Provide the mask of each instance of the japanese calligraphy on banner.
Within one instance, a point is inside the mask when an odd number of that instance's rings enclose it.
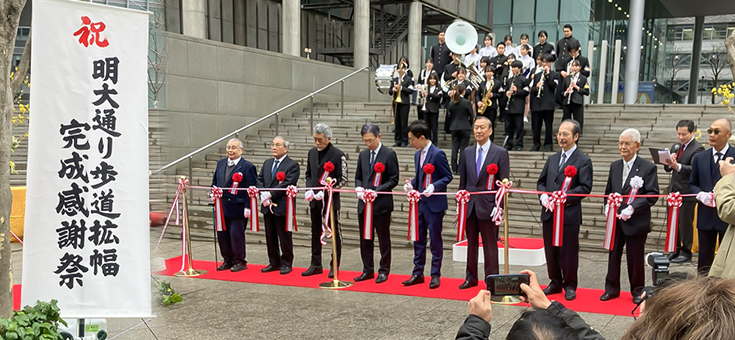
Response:
[[[36,300],[58,300],[64,318],[101,317],[142,317],[151,315],[150,257],[149,251],[147,63],[148,43],[148,13],[70,0],[33,0],[32,85],[31,96],[33,111],[30,127],[28,164],[22,304],[34,305]]]

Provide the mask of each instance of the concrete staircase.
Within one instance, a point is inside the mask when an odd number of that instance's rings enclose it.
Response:
[[[594,170],[593,194],[603,194],[610,163],[620,158],[617,148],[618,135],[626,128],[635,127],[642,133],[643,142],[639,156],[651,160],[647,147],[668,148],[675,140],[675,124],[682,119],[691,119],[704,131],[716,118],[729,117],[727,110],[721,106],[597,105],[590,105],[585,110],[585,133],[580,139],[579,148],[591,157]],[[350,184],[354,184],[354,170],[359,152],[364,148],[359,131],[362,125],[367,122],[378,124],[383,134],[383,145],[390,147],[393,143],[390,121],[390,105],[386,103],[345,103],[343,116],[338,103],[323,103],[315,106],[313,123],[324,122],[333,128],[332,143],[346,153],[350,174]],[[510,235],[522,237],[541,237],[540,207],[537,196],[514,194],[510,198],[509,219]],[[300,164],[303,174],[298,186],[303,186],[307,152],[313,145],[308,109],[293,117],[280,120],[279,131],[291,144],[289,156]],[[511,177],[515,188],[533,189],[547,158],[552,153],[521,151],[510,151]],[[585,250],[601,251],[605,222],[601,198],[588,198],[583,201],[583,222],[580,235],[580,244]],[[212,237],[212,220],[210,203],[204,190],[191,190],[191,220],[195,237]],[[246,144],[243,156],[259,169],[270,156],[269,146],[274,136],[272,124],[269,129],[251,131],[243,140]],[[341,214],[342,228],[346,244],[358,245],[359,238],[355,195],[344,194]],[[217,160],[225,157],[224,147],[193,162],[192,185],[210,186]],[[408,204],[400,195],[396,200],[396,209],[391,227],[393,246],[411,246],[406,239]],[[653,209],[652,232],[648,238],[648,248],[663,250],[666,214],[665,201],[661,198]],[[300,231],[294,234],[294,243],[304,245],[309,245],[309,228],[308,207],[300,194],[297,204]],[[456,237],[455,199],[450,198],[450,207],[444,221],[444,248],[450,248]],[[402,178],[412,178],[414,173],[413,160],[414,148],[394,148],[398,155]],[[176,185],[175,176],[169,174],[161,187],[155,189],[152,182],[152,205],[163,199],[158,195],[164,195],[168,203],[172,200]],[[662,195],[666,193],[670,177],[660,166],[659,171],[659,184]],[[448,153],[451,147],[451,136],[440,133],[438,146]],[[248,241],[264,242],[264,233],[248,233]],[[531,147],[530,125],[526,123],[525,150]],[[496,142],[501,143],[503,135],[503,123],[496,128]],[[458,189],[459,178],[455,178],[447,190],[455,193]],[[176,175],[188,175],[188,167],[182,163]],[[561,112],[556,111],[555,130],[561,119]],[[415,108],[411,109],[410,120],[416,119]],[[699,141],[706,143],[706,132]],[[395,190],[402,190],[400,184]]]

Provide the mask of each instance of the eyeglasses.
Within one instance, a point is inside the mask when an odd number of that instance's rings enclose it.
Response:
[[[622,146],[629,147],[633,145],[635,143],[631,142],[618,142],[618,146]]]
[[[717,135],[721,132],[719,129],[708,129],[707,132],[708,134],[712,134]]]

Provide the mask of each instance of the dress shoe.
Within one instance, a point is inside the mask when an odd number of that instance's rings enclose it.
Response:
[[[246,264],[242,262],[238,262],[238,263],[231,267],[230,270],[232,272],[237,272],[245,270],[248,268]]]
[[[330,270],[328,274],[328,278],[333,279],[334,277],[334,269],[332,268],[330,268]]]
[[[374,278],[374,273],[367,273],[363,272],[362,274],[354,279],[355,282],[359,282],[368,280]]]
[[[396,143],[392,146],[395,147],[400,147],[403,145],[400,143]]]
[[[261,269],[261,272],[264,273],[276,271],[280,270],[280,266],[274,266],[269,264],[269,265]]]
[[[544,146],[544,151],[547,152],[552,152],[552,150],[553,150],[551,145],[546,145],[548,146]]]
[[[509,151],[512,150],[513,147],[512,144],[507,144],[503,146],[505,147],[504,148]]]
[[[380,273],[376,279],[375,282],[377,284],[383,283],[387,281],[388,277],[388,275],[384,273]]]
[[[548,295],[560,293],[562,292],[562,288],[557,286],[550,285],[543,289],[543,293],[546,295]]]
[[[233,267],[233,264],[231,263],[224,262],[215,270],[220,271],[222,271],[227,270]]]
[[[477,281],[473,281],[465,280],[459,287],[459,289],[465,289],[477,286],[478,284],[478,282]]]
[[[540,146],[536,145],[535,145],[529,150],[532,151],[540,151]]]
[[[673,252],[667,255],[667,259],[670,261],[679,256],[679,252]]]
[[[640,304],[643,300],[641,296],[642,295],[637,295],[633,296],[633,303],[636,304]]]
[[[314,275],[321,274],[323,273],[323,269],[321,266],[317,266],[311,265],[307,270],[301,273],[302,276],[310,276]]]
[[[288,274],[292,272],[292,267],[288,266],[283,266],[280,270],[280,274],[283,275],[284,275]]]
[[[565,300],[570,301],[575,300],[576,298],[576,291],[573,289],[569,289],[565,291],[565,297],[564,295]]]
[[[423,283],[425,282],[424,280],[424,276],[422,275],[413,275],[410,279],[402,282],[403,285],[406,286],[410,286]]]
[[[671,263],[674,263],[679,264],[687,262],[691,262],[691,256],[681,255],[678,256],[670,260]]]
[[[429,288],[431,289],[435,289],[439,287],[440,285],[440,277],[432,277],[430,283]]]
[[[523,147],[521,146],[515,146],[514,150],[517,151],[523,151]]]
[[[619,296],[619,294],[614,294],[606,292],[600,297],[601,302],[602,301],[606,301],[616,298],[620,297]]]

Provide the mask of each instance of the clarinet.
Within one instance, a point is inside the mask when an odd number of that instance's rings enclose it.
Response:
[[[572,94],[574,90],[573,89],[572,84],[576,84],[577,79],[577,75],[576,73],[571,76],[571,78],[569,88],[568,95],[567,105],[569,105],[571,101]]]
[[[541,74],[541,78],[539,79],[539,83],[543,84],[545,81],[545,79],[546,75],[544,70],[543,72],[539,73]],[[543,90],[544,86],[542,84],[542,87],[538,89],[537,97],[536,97],[537,99],[541,98],[543,94]]]
[[[510,86],[509,86],[507,91],[509,92],[511,91],[510,88],[511,87],[513,86],[516,76],[514,75],[512,75],[510,79]],[[512,100],[513,96],[514,95],[512,95],[508,97],[508,100],[506,105],[506,109],[508,108]]]

